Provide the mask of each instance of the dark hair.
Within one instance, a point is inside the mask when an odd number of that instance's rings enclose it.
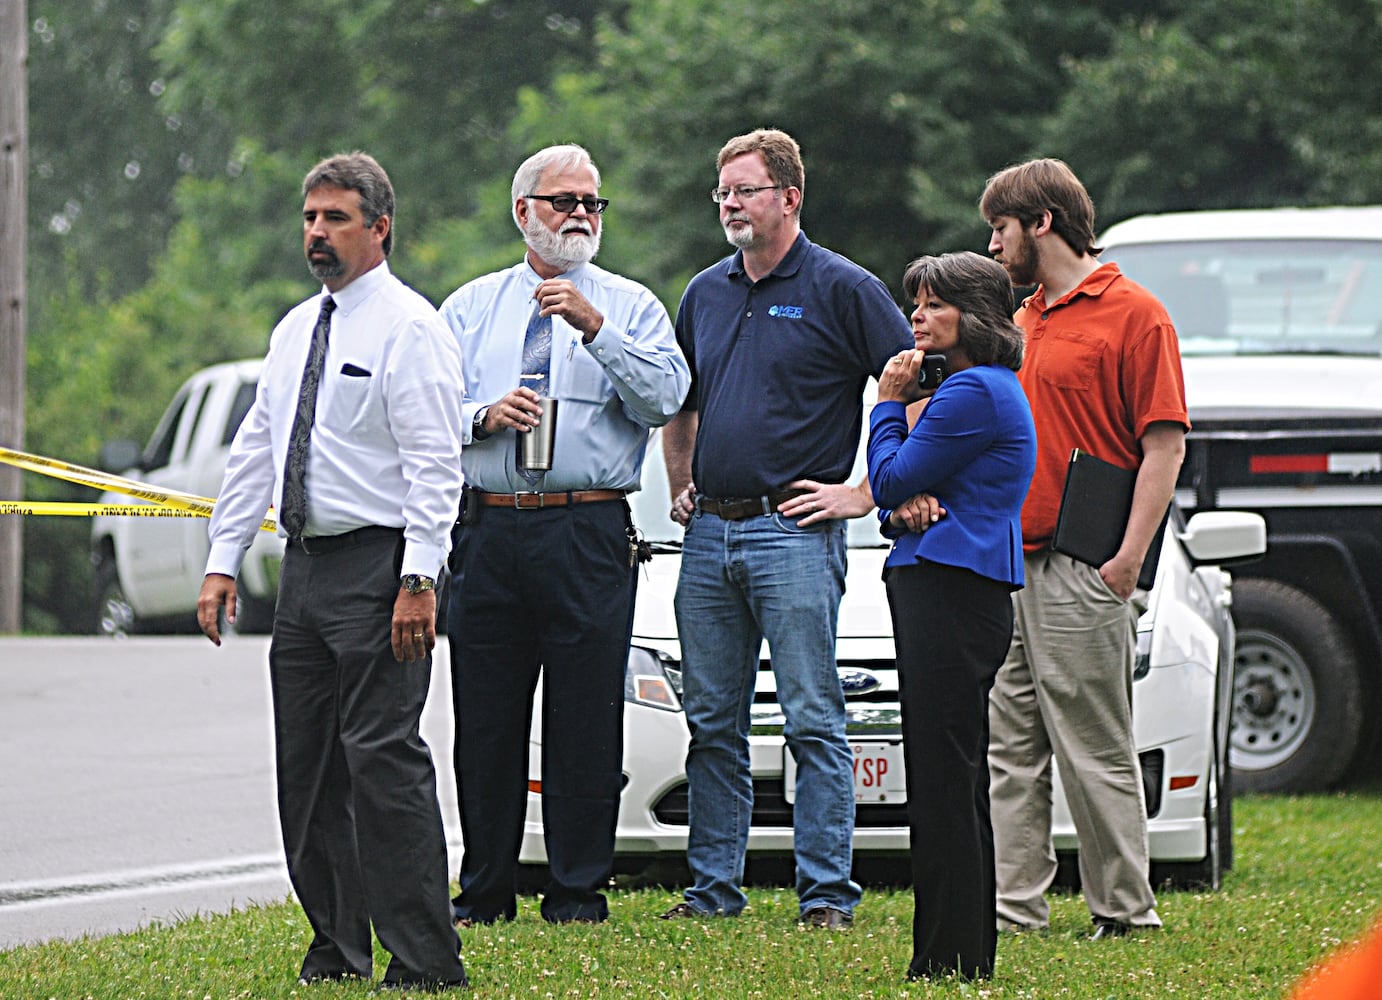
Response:
[[[1047,158],[1033,160],[1004,169],[989,178],[979,204],[984,219],[991,223],[1002,215],[1016,218],[1025,229],[1039,222],[1043,212],[1050,210],[1052,217],[1052,230],[1064,240],[1076,254],[1097,256],[1103,249],[1094,245],[1094,205],[1087,191],[1068,165],[1061,160]]]
[[[1024,333],[1013,321],[1013,287],[1004,267],[990,258],[966,251],[918,258],[909,264],[904,274],[903,285],[909,300],[915,300],[923,290],[960,310],[958,329],[959,346],[974,365],[988,364],[1005,366],[1015,371],[1020,369],[1024,353]]]
[[[759,129],[752,132],[732,138],[721,148],[717,157],[717,169],[721,169],[730,161],[744,155],[756,152],[763,157],[769,176],[775,183],[784,187],[795,187],[804,194],[804,168],[798,144],[789,134],[776,129]]]
[[[393,188],[385,171],[372,156],[358,150],[347,154],[338,154],[321,161],[310,170],[304,179],[302,190],[304,196],[316,188],[327,185],[358,192],[361,197],[361,210],[366,227],[372,227],[381,216],[388,216],[390,220],[389,232],[384,237],[382,251],[387,257],[392,249],[395,200]]]

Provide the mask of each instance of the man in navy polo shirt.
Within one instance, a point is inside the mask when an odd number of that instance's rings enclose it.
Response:
[[[782,131],[760,130],[730,140],[718,153],[719,182],[712,193],[726,236],[738,252],[695,276],[683,296],[676,324],[679,342],[692,368],[693,384],[682,410],[664,430],[664,448],[674,499],[672,517],[687,527],[675,605],[683,658],[684,701],[691,737],[687,760],[690,801],[688,860],[695,882],[665,917],[737,916],[747,901],[740,887],[753,798],[748,749],[748,720],[762,641],[766,638],[786,723],[785,738],[797,765],[794,835],[800,918],[808,927],[848,928],[861,891],[850,878],[854,813],[852,756],[846,740],[844,704],[834,654],[837,617],[845,580],[845,519],[866,514],[873,506],[866,481],[855,488],[846,483],[860,442],[864,382],[897,352],[914,346],[910,326],[881,281],[850,261],[809,241],[799,228],[805,175],[797,143]]]

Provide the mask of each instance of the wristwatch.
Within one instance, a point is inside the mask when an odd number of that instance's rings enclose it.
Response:
[[[492,434],[484,429],[484,422],[486,418],[490,407],[487,405],[478,409],[475,414],[472,425],[472,439],[476,441],[483,441],[489,438]]]
[[[435,582],[434,578],[417,574],[406,574],[401,577],[401,588],[408,593],[414,595],[426,591],[431,591],[435,589]]]

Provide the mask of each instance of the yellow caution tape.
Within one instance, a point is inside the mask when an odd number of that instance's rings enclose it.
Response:
[[[102,471],[16,450],[0,448],[0,462],[54,478],[105,491],[120,493],[147,502],[142,504],[0,501],[0,515],[79,516],[210,517],[215,505],[215,499],[142,482]],[[266,515],[260,526],[262,530],[277,531],[276,521],[272,515]]]
[[[198,512],[149,504],[107,504],[67,502],[16,501],[0,501],[0,515],[77,516],[91,516],[102,515],[181,518],[193,518],[207,516]]]
[[[144,483],[111,473],[19,451],[0,448],[0,461],[19,468],[93,488],[118,492],[156,503],[165,503],[175,500],[186,501],[210,509],[214,504],[214,499],[160,486]]]

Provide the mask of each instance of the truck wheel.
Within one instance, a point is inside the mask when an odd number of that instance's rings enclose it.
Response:
[[[112,560],[104,559],[98,565],[96,571],[96,587],[97,601],[94,628],[95,634],[113,637],[125,637],[137,631],[134,611],[123,594],[116,567]]]
[[[1232,610],[1237,629],[1230,738],[1231,767],[1240,791],[1303,792],[1323,790],[1339,780],[1358,749],[1362,718],[1362,684],[1356,656],[1336,618],[1315,600],[1295,588],[1271,580],[1245,579],[1234,582]]]

